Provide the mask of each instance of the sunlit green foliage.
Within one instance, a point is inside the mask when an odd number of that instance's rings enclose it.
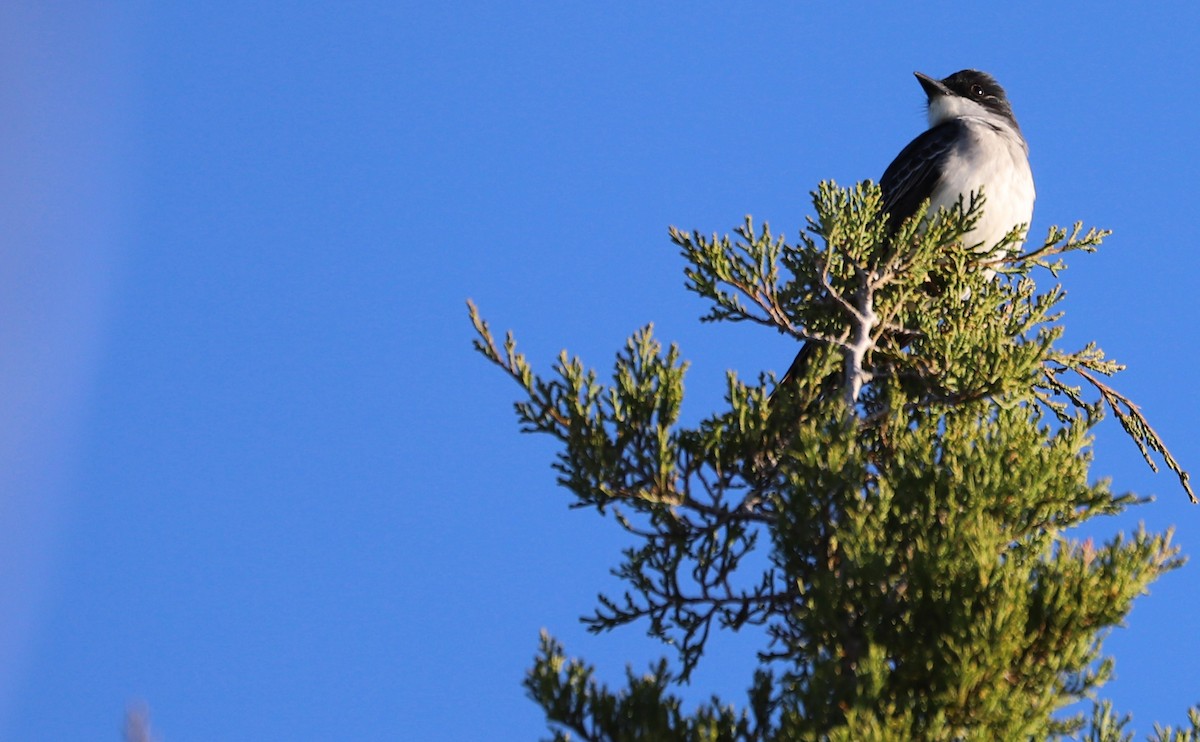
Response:
[[[1017,255],[1005,243],[988,256],[964,250],[958,241],[986,205],[982,197],[935,215],[917,214],[893,235],[884,227],[878,187],[823,184],[814,195],[815,217],[794,244],[747,219],[730,237],[670,231],[686,262],[687,287],[711,302],[705,320],[755,323],[792,337],[807,350],[783,382],[767,373],[747,382],[730,372],[724,405],[693,427],[679,423],[686,365],[675,346],[664,349],[648,327],[637,331],[618,355],[609,383],[564,351],[551,375],[537,375],[509,335],[501,346],[472,305],[478,350],[518,381],[526,396],[515,407],[523,430],[549,434],[562,444],[553,468],[576,504],[608,515],[634,538],[614,572],[627,584],[623,595],[603,596],[586,622],[596,632],[638,622],[675,651],[677,666],[665,660],[614,692],[547,636],[525,684],[545,710],[556,739],[792,740],[1033,739],[1086,734],[1086,739],[1121,740],[1126,721],[1099,705],[1090,719],[1062,714],[1064,707],[1094,695],[1112,670],[1100,643],[1157,576],[1182,564],[1168,534],[1116,534],[1104,545],[1072,538],[1069,529],[1095,516],[1116,513],[1143,501],[1091,476],[1090,430],[1111,410],[1153,465],[1157,453],[1188,488],[1188,479],[1136,407],[1102,380],[1120,369],[1093,345],[1074,351],[1060,347],[1059,286],[1038,289],[1032,274],[1057,275],[1066,252],[1095,250],[1105,232],[1052,229],[1044,243]],[[744,710],[715,699],[687,713],[669,690],[700,663],[710,632],[762,625],[768,638]],[[1162,739],[1194,739],[1168,729]]]

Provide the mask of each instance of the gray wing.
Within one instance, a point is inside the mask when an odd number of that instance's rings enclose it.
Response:
[[[929,129],[908,144],[887,168],[880,180],[883,199],[883,211],[889,215],[889,227],[894,230],[913,214],[924,200],[931,197],[938,185],[943,164],[948,157],[955,142],[966,133],[964,124],[958,120],[951,120]]]

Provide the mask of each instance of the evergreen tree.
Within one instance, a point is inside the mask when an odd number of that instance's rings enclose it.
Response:
[[[815,217],[794,245],[747,220],[731,238],[670,231],[686,262],[687,287],[712,305],[704,320],[754,323],[787,334],[806,348],[784,384],[765,373],[749,383],[729,373],[725,405],[693,428],[679,423],[685,366],[675,345],[664,350],[646,326],[618,354],[610,384],[564,352],[550,377],[536,375],[509,335],[501,348],[472,304],[478,350],[518,381],[527,396],[515,406],[523,431],[550,434],[562,443],[554,468],[575,502],[609,516],[635,540],[614,572],[628,584],[623,596],[604,596],[585,622],[596,632],[640,621],[677,653],[613,691],[594,680],[593,670],[545,634],[525,688],[545,712],[556,740],[1010,740],[1077,736],[1093,740],[1124,740],[1128,721],[1100,703],[1089,717],[1063,715],[1064,706],[1092,697],[1111,672],[1100,643],[1155,578],[1183,563],[1168,533],[1117,534],[1103,546],[1071,537],[1072,526],[1146,502],[1090,477],[1090,431],[1106,412],[1114,414],[1151,464],[1160,456],[1192,497],[1187,478],[1138,409],[1103,380],[1120,369],[1094,345],[1070,352],[1059,347],[1059,286],[1039,293],[1031,277],[1039,269],[1057,276],[1064,252],[1095,250],[1105,232],[1052,229],[1045,242],[1014,256],[1006,246],[986,257],[962,248],[961,239],[985,207],[982,196],[936,215],[917,214],[892,235],[881,217],[879,188],[868,184],[844,190],[828,182],[814,194]],[[695,669],[711,631],[765,626],[766,638],[744,708],[713,701],[688,714],[669,689]],[[1195,712],[1190,732],[1159,728],[1159,739],[1199,739]]]

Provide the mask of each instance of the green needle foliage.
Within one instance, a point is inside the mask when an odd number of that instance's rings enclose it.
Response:
[[[1111,410],[1152,465],[1159,456],[1192,496],[1187,477],[1137,407],[1102,380],[1121,369],[1093,345],[1073,351],[1060,348],[1059,286],[1040,292],[1030,276],[1039,269],[1056,276],[1066,252],[1095,250],[1106,232],[1052,229],[1043,245],[1012,255],[1016,235],[989,256],[962,249],[961,238],[985,207],[982,196],[935,215],[918,214],[892,235],[881,216],[879,188],[868,183],[847,190],[825,182],[814,195],[815,217],[795,244],[748,220],[730,237],[670,231],[686,262],[687,287],[709,302],[708,321],[751,322],[791,336],[806,349],[783,383],[768,373],[748,382],[730,372],[724,405],[693,427],[679,423],[686,365],[675,345],[665,349],[646,326],[618,353],[610,383],[564,352],[550,376],[536,375],[510,335],[500,346],[472,304],[477,350],[519,382],[525,397],[515,405],[522,431],[550,434],[562,444],[553,467],[574,504],[612,517],[633,542],[614,571],[627,585],[622,595],[603,595],[585,622],[595,632],[639,622],[676,654],[612,691],[546,634],[524,685],[544,709],[555,740],[1010,740],[1084,735],[1091,740],[1127,740],[1126,724],[1108,705],[1097,705],[1090,718],[1064,715],[1064,707],[1094,695],[1112,671],[1100,643],[1155,578],[1183,563],[1168,534],[1116,534],[1104,545],[1071,538],[1072,526],[1146,502],[1090,477],[1092,427]],[[689,679],[712,631],[762,626],[767,637],[743,708],[713,699],[688,714],[670,688]],[[1195,739],[1193,731],[1156,730],[1160,739]]]

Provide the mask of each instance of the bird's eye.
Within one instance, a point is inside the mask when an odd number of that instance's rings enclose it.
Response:
[[[977,84],[974,84],[971,89],[972,94],[977,97],[984,97],[985,92],[981,85]]]

